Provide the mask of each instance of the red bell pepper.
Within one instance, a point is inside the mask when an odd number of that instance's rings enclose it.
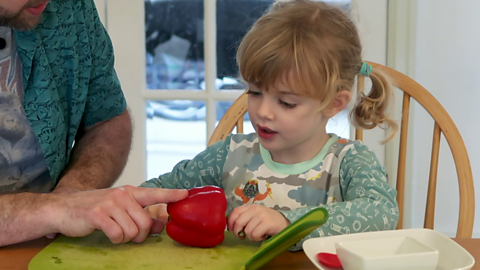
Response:
[[[221,188],[214,186],[203,186],[205,187],[193,188],[188,191],[188,197],[180,201],[167,204],[167,211],[170,216],[170,220],[167,224],[166,229],[167,234],[174,240],[185,245],[197,247],[213,247],[223,242],[224,238],[224,231],[226,227],[226,215],[227,203],[225,193]]]

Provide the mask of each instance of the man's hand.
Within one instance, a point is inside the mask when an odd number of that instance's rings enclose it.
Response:
[[[51,192],[54,193],[72,193],[77,192],[82,190],[78,190],[71,188],[67,188],[57,187]],[[54,233],[46,235],[46,238],[51,239],[55,239],[57,235],[57,233]]]
[[[248,238],[252,241],[263,241],[266,235],[273,236],[281,231],[290,224],[290,221],[288,220],[279,212],[270,208],[260,205],[246,205],[235,208],[230,214],[228,218],[228,228],[233,231],[236,236],[242,239],[245,238],[238,234],[243,231]]]
[[[163,223],[155,223],[144,208],[146,206],[177,201],[186,198],[189,193],[185,190],[175,190],[157,189],[127,186],[123,187],[65,194],[55,194],[58,200],[54,200],[60,208],[60,211],[53,211],[53,216],[57,219],[54,230],[67,236],[74,237],[81,237],[89,234],[96,230],[102,230],[113,243],[123,243],[131,241],[136,242],[143,242],[148,235],[151,229],[157,233],[163,229]]]

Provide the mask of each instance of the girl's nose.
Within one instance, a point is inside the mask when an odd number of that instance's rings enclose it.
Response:
[[[271,101],[266,98],[263,98],[260,102],[257,112],[257,115],[261,118],[271,120],[275,119],[274,118],[273,105],[272,107]]]

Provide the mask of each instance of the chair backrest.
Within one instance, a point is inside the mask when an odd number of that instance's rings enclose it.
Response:
[[[244,116],[247,112],[247,96],[246,91],[237,98],[237,99],[229,108],[219,122],[212,135],[209,140],[208,145],[210,145],[218,141],[223,140],[232,132],[235,127],[237,128],[237,133],[243,133]]]
[[[434,221],[437,177],[440,141],[440,135],[444,135],[452,153],[457,173],[460,194],[459,199],[459,215],[456,238],[471,238],[473,230],[475,207],[474,189],[472,172],[468,155],[464,142],[454,122],[443,107],[426,89],[409,77],[395,70],[376,63],[368,62],[373,68],[378,69],[388,76],[395,87],[403,91],[403,97],[402,114],[400,130],[400,145],[398,161],[397,180],[396,186],[400,217],[397,229],[403,228],[403,217],[405,186],[405,179],[408,126],[411,97],[425,108],[435,121],[433,129],[433,140],[427,200],[424,223],[424,228],[433,229]],[[226,137],[236,126],[238,134],[243,132],[243,117],[247,111],[247,96],[244,92],[231,106],[220,121],[209,141],[209,145]],[[363,91],[365,78],[362,76],[358,76],[357,91]],[[363,141],[363,133],[362,129],[355,129],[355,139]]]

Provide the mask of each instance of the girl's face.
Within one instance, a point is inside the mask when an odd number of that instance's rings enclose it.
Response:
[[[261,145],[270,152],[272,159],[276,162],[287,164],[294,164],[312,159],[322,148],[329,137],[326,131],[326,126],[328,119],[318,110],[321,102],[296,95],[282,83],[278,83],[274,93],[268,93],[249,83],[248,111],[252,124],[257,132]]]
[[[42,12],[44,11],[47,4],[50,0],[0,0],[0,26],[4,26],[19,30],[29,30],[35,27],[38,23],[40,21]]]

